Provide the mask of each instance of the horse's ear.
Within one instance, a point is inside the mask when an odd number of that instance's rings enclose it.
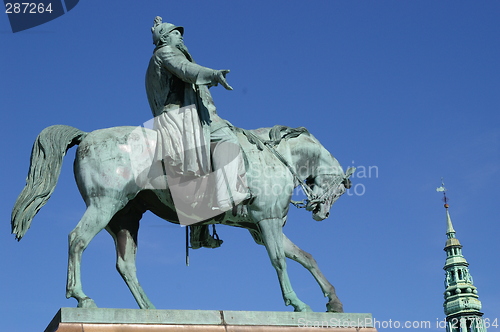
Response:
[[[345,176],[343,182],[344,186],[346,189],[350,189],[352,186],[352,181],[348,178],[355,172],[356,168],[357,167],[349,167],[345,173]]]
[[[357,167],[349,167],[346,172],[345,175],[346,178],[348,178],[355,172],[356,168]]]

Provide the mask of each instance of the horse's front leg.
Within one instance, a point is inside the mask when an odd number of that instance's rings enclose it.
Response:
[[[326,306],[328,312],[343,312],[343,306],[341,302],[338,298],[334,287],[325,277],[320,270],[315,260],[312,255],[304,251],[298,247],[290,240],[283,234],[284,242],[285,256],[296,261],[306,268],[314,277],[318,283],[322,290],[324,295],[328,297],[329,301]]]
[[[273,266],[276,270],[280,284],[283,297],[286,305],[292,305],[295,311],[312,311],[309,306],[300,300],[298,298],[291,285],[287,272],[284,248],[284,235],[282,231],[283,220],[279,218],[273,219],[266,219],[259,222],[259,227],[262,238]]]

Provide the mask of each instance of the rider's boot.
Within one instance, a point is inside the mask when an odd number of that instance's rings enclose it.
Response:
[[[223,242],[222,240],[213,237],[209,232],[208,225],[190,225],[190,241],[192,249],[198,249],[202,247],[209,248],[216,248],[220,247]]]

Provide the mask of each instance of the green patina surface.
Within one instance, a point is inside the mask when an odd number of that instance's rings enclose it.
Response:
[[[332,206],[351,185],[349,178],[355,169],[343,170],[338,161],[319,141],[304,128],[280,126],[251,130],[237,129],[219,117],[208,88],[219,84],[228,90],[232,89],[225,77],[229,70],[215,70],[195,64],[183,42],[183,29],[156,17],[152,30],[155,49],[146,73],[146,91],[153,115],[152,130],[145,127],[117,127],[86,132],[64,125],[50,126],[41,132],[34,143],[26,185],[16,201],[11,220],[13,233],[19,241],[28,230],[35,215],[47,202],[55,188],[67,149],[78,144],[74,165],[75,180],[88,208],[69,236],[66,298],[76,298],[78,308],[97,308],[96,303],[84,292],[81,277],[81,263],[83,252],[98,233],[105,229],[114,240],[117,254],[116,267],[141,309],[155,309],[138,280],[135,266],[140,220],[145,212],[149,211],[169,222],[195,226],[191,236],[192,248],[221,246],[218,237],[211,237],[206,227],[217,224],[246,228],[257,244],[265,246],[271,264],[276,271],[284,303],[293,307],[296,312],[311,312],[311,307],[299,299],[292,286],[288,275],[286,259],[294,260],[307,269],[318,283],[322,295],[328,298],[326,311],[342,313],[343,307],[334,287],[322,273],[313,257],[293,243],[283,232],[291,204],[305,208],[317,222],[328,218]],[[254,314],[267,320],[273,317],[282,322],[303,317],[290,314]],[[213,313],[192,312],[188,318],[192,320],[200,319],[210,325]],[[291,201],[296,186],[301,186],[307,199],[302,202]],[[144,317],[149,322],[163,319],[166,313],[147,311]],[[112,311],[122,322],[136,316],[130,312]],[[237,322],[251,314],[234,314],[226,317]],[[217,312],[215,319],[226,319],[223,312]],[[85,311],[77,311],[79,317],[87,317]],[[106,311],[95,311],[92,315],[104,315]]]
[[[148,310],[134,309],[83,308],[61,308],[51,324],[64,323],[122,324],[162,324],[169,325],[174,324],[219,325],[239,325],[256,326],[260,325],[273,326],[297,326],[307,323],[312,326],[316,322],[337,322],[341,325],[347,324],[353,327],[372,327],[372,315],[367,313],[327,313],[305,312],[276,312],[254,311],[229,311],[207,310],[160,310],[152,309]]]
[[[444,295],[445,300],[443,305],[447,323],[446,330],[448,332],[468,331],[473,332],[487,332],[485,325],[482,320],[483,313],[480,311],[482,306],[479,298],[477,289],[473,284],[473,279],[468,268],[469,264],[463,255],[462,250],[462,246],[456,236],[456,232],[453,226],[448,208],[449,204],[445,204],[447,228],[447,239],[444,250],[447,256],[445,265],[443,269],[446,271],[445,284],[446,289]]]

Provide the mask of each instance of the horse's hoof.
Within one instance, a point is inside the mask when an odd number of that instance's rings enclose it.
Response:
[[[335,300],[333,300],[326,304],[327,310],[327,312],[333,312],[342,313],[344,312],[342,303],[337,299]]]
[[[294,311],[297,312],[313,312],[311,308],[309,307],[311,306],[305,305],[304,306],[298,307],[296,307]]]
[[[79,304],[76,306],[79,308],[97,308],[97,306],[94,301],[90,298],[87,297],[77,303]]]

